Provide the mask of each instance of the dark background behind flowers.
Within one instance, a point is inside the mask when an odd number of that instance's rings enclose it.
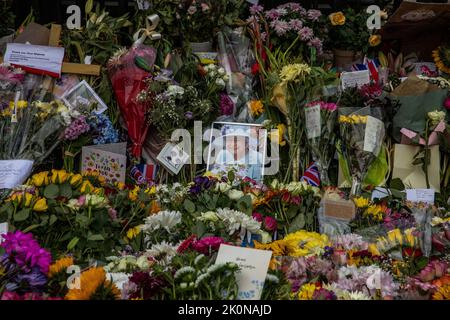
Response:
[[[64,23],[68,16],[66,12],[67,7],[73,4],[78,4],[83,11],[86,0],[24,0],[17,1],[13,1],[13,10],[16,16],[16,27],[18,27],[28,14],[31,7],[34,10],[41,23]],[[359,5],[366,6],[372,3],[389,2],[392,1],[358,0],[305,0],[301,1],[294,1],[300,3],[306,8],[317,8],[326,13],[350,5],[350,6]],[[106,7],[112,16],[119,16],[129,12],[129,9],[135,7],[135,1],[129,0],[117,0],[113,1],[97,0],[96,3],[100,3],[102,7]],[[288,0],[260,0],[259,3],[268,9],[290,1]],[[394,0],[394,6],[396,7],[400,4],[401,0]],[[434,0],[431,2],[441,2],[438,0]],[[425,0],[417,2],[429,2]]]

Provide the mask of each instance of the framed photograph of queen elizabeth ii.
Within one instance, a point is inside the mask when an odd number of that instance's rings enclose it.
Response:
[[[254,124],[227,122],[214,122],[211,127],[207,166],[207,171],[220,175],[227,175],[229,171],[234,171],[236,176],[243,178],[248,177],[260,182],[263,180],[267,142],[267,130],[260,125]]]

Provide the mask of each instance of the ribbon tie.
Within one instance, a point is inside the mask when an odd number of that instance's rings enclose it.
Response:
[[[160,22],[160,18],[157,14],[153,14],[153,15],[148,16],[146,20],[146,28],[142,28],[137,31],[134,35],[133,37],[135,45],[136,44],[143,44],[146,39],[149,38],[152,40],[158,40],[162,37],[161,33],[155,31]]]

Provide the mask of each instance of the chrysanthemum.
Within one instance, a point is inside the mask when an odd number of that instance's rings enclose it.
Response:
[[[67,294],[65,298],[67,300],[116,300],[120,299],[121,294],[117,286],[106,279],[106,274],[103,268],[98,267],[96,268],[92,268],[82,273],[80,277],[80,285],[79,289],[70,289]]]

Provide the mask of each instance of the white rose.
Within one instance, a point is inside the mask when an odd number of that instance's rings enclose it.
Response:
[[[136,265],[137,265],[139,269],[143,270],[147,270],[149,267],[150,266],[148,260],[146,256],[140,256],[137,260]]]
[[[232,200],[237,200],[243,197],[244,195],[244,193],[242,191],[234,189],[232,189],[228,191],[228,197]]]
[[[219,182],[221,183],[216,184],[215,191],[220,191],[218,192],[224,193],[228,192],[232,187],[230,184],[223,182]]]
[[[269,233],[264,231],[260,231],[260,234],[262,238],[261,242],[264,244],[266,244],[272,242],[272,237]]]
[[[435,110],[437,111],[429,112],[428,113],[428,117],[431,121],[435,123],[439,123],[441,121],[445,119],[445,112]]]
[[[121,271],[126,271],[127,267],[127,261],[124,259],[120,261],[118,265],[118,270]]]

